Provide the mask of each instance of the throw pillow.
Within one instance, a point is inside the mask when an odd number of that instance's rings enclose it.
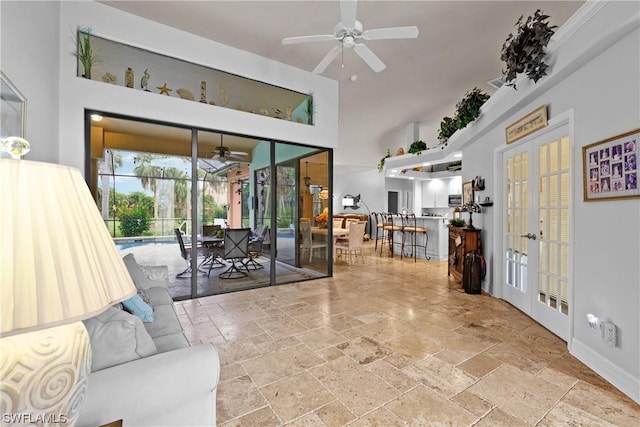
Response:
[[[137,294],[132,297],[122,302],[125,310],[135,315],[140,318],[143,322],[148,323],[153,322],[153,309],[149,305],[145,303],[140,295]]]
[[[99,315],[83,321],[90,338],[92,358],[91,372],[93,372],[130,361],[149,356],[157,353],[157,347],[143,325],[142,321],[137,317],[123,311],[111,307]]]
[[[137,293],[138,293],[144,302],[145,303],[150,306],[153,311],[153,307],[154,309],[151,299],[145,290],[141,289],[139,289]]]

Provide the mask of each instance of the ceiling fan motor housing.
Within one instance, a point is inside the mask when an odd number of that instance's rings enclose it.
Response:
[[[362,37],[362,30],[363,28],[362,23],[356,20],[355,23],[355,28],[351,29],[349,28],[345,28],[342,22],[338,23],[334,28],[334,32],[336,39],[340,40],[345,48],[352,48],[355,44],[355,40]]]

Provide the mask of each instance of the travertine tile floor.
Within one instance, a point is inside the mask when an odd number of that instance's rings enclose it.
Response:
[[[469,295],[460,291],[460,286],[447,276],[445,262],[402,260],[374,254],[372,246],[366,247],[366,265],[336,265],[334,277],[311,281],[177,302],[182,322],[192,343],[214,342],[220,352],[221,376],[217,394],[217,423],[223,426],[421,426],[425,425],[478,426],[640,426],[640,407],[568,353],[565,343],[505,302],[486,295]]]

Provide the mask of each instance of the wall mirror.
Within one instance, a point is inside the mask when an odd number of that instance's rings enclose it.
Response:
[[[1,70],[0,73],[0,141],[10,136],[17,136],[25,138],[25,123],[26,99]]]

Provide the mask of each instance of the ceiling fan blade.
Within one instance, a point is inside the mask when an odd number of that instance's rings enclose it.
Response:
[[[236,156],[247,156],[248,154],[249,153],[237,151],[229,151],[228,154]]]
[[[332,41],[336,40],[335,35],[311,35],[309,36],[290,37],[282,39],[282,44],[285,45],[303,43],[315,42],[326,41]]]
[[[355,52],[376,72],[380,72],[386,68],[385,64],[364,44],[356,44],[354,47]]]
[[[354,29],[356,24],[356,11],[357,5],[356,0],[341,0],[340,5],[342,27],[350,29]]]
[[[320,74],[325,71],[328,66],[335,58],[339,54],[341,50],[341,46],[336,46],[331,50],[329,51],[327,55],[323,58],[313,71],[313,73]]]
[[[387,28],[375,29],[364,31],[362,35],[365,40],[399,39],[416,38],[419,33],[418,28],[414,26],[409,26],[405,27],[391,27]]]

